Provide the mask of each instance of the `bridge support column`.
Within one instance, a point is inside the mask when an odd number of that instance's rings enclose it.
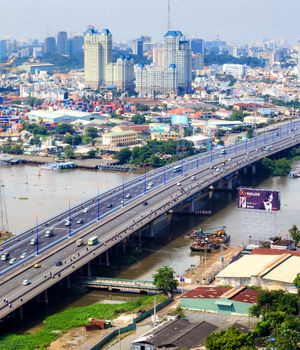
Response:
[[[149,224],[150,237],[153,238],[154,238],[154,223],[153,222]]]
[[[232,179],[228,179],[227,188],[228,190],[232,190],[233,188],[233,180]]]
[[[71,285],[70,276],[68,275],[66,280],[67,284],[67,289],[71,289]]]
[[[48,296],[48,292],[46,289],[44,293],[45,299],[45,304],[47,305],[49,302]]]
[[[22,306],[19,308],[20,312],[20,320],[23,320],[24,319],[23,306]]]
[[[122,241],[122,245],[123,255],[127,254],[126,253],[126,240],[124,240]]]
[[[91,277],[91,270],[90,261],[87,265],[87,273],[88,277]]]
[[[106,250],[106,266],[109,267],[110,265],[109,254],[108,250]]]
[[[142,229],[139,229],[138,232],[138,243],[140,250],[142,247]]]
[[[196,200],[193,200],[190,204],[190,208],[189,209],[190,213],[194,213],[195,211]]]
[[[243,174],[246,175],[247,175],[247,167],[244,167],[243,170]]]
[[[256,166],[254,163],[252,166],[252,174],[253,176],[256,175]]]

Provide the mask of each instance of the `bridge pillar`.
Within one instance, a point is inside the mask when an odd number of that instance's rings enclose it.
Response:
[[[126,242],[125,238],[122,242],[122,245],[123,255],[126,255]]]
[[[109,254],[108,250],[106,250],[106,266],[109,267],[110,265]]]
[[[228,179],[227,185],[227,189],[230,190],[234,189],[233,188],[233,180],[232,179]]]
[[[189,209],[190,213],[194,213],[195,211],[196,200],[193,200],[190,204],[190,208]]]
[[[253,176],[256,175],[256,166],[254,163],[252,166],[252,174]]]
[[[71,285],[70,276],[68,275],[66,280],[67,282],[67,289],[71,289]]]
[[[153,238],[154,238],[154,222],[151,222],[149,225],[150,237]]]
[[[88,277],[91,277],[91,270],[90,261],[87,265],[87,271]]]
[[[23,306],[22,306],[18,309],[20,309],[20,320],[23,320],[24,319]]]
[[[247,167],[244,167],[243,170],[243,174],[246,175],[247,175]]]
[[[45,304],[47,305],[49,302],[48,296],[48,292],[46,289],[44,293],[45,299]]]
[[[142,247],[142,229],[139,229],[138,232],[138,243],[140,250]]]

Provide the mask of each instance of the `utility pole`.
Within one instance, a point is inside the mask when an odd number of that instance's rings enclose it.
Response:
[[[6,202],[5,197],[4,186],[2,178],[0,180],[0,221],[1,219],[0,226],[0,235],[1,237],[1,233],[5,233],[9,232],[8,218],[7,213]]]

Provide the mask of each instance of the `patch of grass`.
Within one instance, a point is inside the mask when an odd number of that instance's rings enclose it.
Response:
[[[131,301],[120,304],[99,304],[82,307],[71,308],[62,312],[50,316],[45,319],[43,323],[43,328],[31,334],[8,334],[0,337],[0,349],[11,350],[45,350],[50,343],[56,339],[62,334],[73,328],[81,327],[88,323],[88,318],[109,319],[114,319],[120,314],[126,312],[131,312],[143,309],[145,310],[153,307],[154,296],[145,296],[135,301]],[[165,295],[156,295],[156,302],[159,303],[167,299]]]

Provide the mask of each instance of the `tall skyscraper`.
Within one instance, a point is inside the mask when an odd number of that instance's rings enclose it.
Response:
[[[112,60],[112,36],[109,30],[105,29],[100,33],[95,27],[89,27],[84,34],[84,71],[85,85],[90,88],[95,89],[105,85],[106,81],[106,70],[107,66]]]
[[[191,49],[194,54],[200,54],[204,53],[204,40],[199,38],[193,38],[195,39],[191,39]]]
[[[48,37],[45,39],[44,46],[44,52],[47,54],[54,54],[56,51],[56,41],[55,37]]]
[[[126,91],[134,91],[134,78],[135,80],[134,71],[134,61],[130,57],[120,56],[115,63],[108,63],[106,70],[106,85],[115,85],[119,91],[125,92]]]
[[[6,40],[0,40],[0,62],[2,62],[6,61],[7,57],[7,49]]]
[[[83,36],[75,36],[73,37],[68,39],[67,42],[67,55],[70,57],[74,57],[80,54],[82,54],[83,50],[83,42],[84,44]]]
[[[298,80],[300,80],[300,38],[298,38],[298,61],[297,70],[298,76]],[[1,42],[0,44],[1,46]]]
[[[165,67],[169,67],[171,65],[175,65],[177,70],[178,78],[178,89],[182,92],[186,92],[191,89],[192,73],[192,66],[190,42],[185,39],[181,31],[168,31],[164,38],[164,63]]]
[[[66,32],[64,31],[59,31],[57,37],[57,53],[61,55],[66,55],[67,53],[67,41],[68,37]]]
[[[152,51],[152,55],[153,63],[157,66],[163,66],[164,64],[164,51],[163,47],[154,47]]]
[[[144,41],[142,39],[138,39],[134,41],[133,53],[139,57],[140,58],[142,58],[144,55]]]

